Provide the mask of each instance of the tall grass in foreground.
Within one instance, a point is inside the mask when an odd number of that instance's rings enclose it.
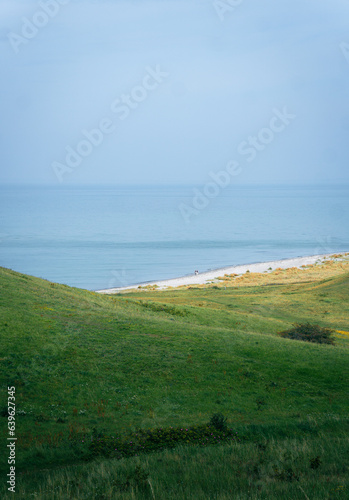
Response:
[[[67,500],[146,499],[167,500],[172,499],[199,500],[203,499],[268,500],[293,499],[332,500],[348,498],[349,488],[349,437],[345,435],[334,437],[327,433],[301,438],[274,439],[261,436],[252,442],[235,442],[229,445],[200,448],[179,447],[174,450],[121,460],[105,460],[82,465],[30,474],[18,477],[16,498],[44,500]],[[13,497],[2,492],[1,499],[6,500]]]

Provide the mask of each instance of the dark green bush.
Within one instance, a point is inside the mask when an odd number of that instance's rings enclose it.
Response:
[[[185,445],[198,445],[205,446],[233,440],[238,440],[237,433],[231,429],[225,428],[220,430],[212,425],[195,425],[187,428],[173,427],[143,430],[143,429],[128,434],[111,436],[107,435],[95,435],[91,437],[91,441],[89,446],[90,456],[92,457],[100,455],[108,457],[119,458],[128,457],[151,452],[174,448],[180,444]],[[223,416],[223,422],[225,425],[225,420]]]
[[[216,429],[221,431],[225,431],[227,427],[226,422],[227,419],[224,417],[222,413],[215,413],[217,414],[213,414],[209,422],[211,426],[212,426]]]
[[[285,338],[323,344],[334,344],[334,340],[330,337],[334,332],[332,329],[319,326],[319,325],[308,323],[302,324],[295,324],[294,327],[286,331],[278,332],[278,335]]]

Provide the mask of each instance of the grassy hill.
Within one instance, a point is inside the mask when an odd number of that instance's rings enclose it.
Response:
[[[275,272],[266,277],[247,276],[234,282],[234,278],[222,277],[221,284],[160,292],[151,290],[108,296],[56,284],[0,268],[0,326],[1,430],[4,444],[7,436],[7,386],[16,386],[17,498],[188,498],[233,498],[274,498],[345,498],[348,493],[348,440],[349,304],[349,270],[345,262],[304,270],[291,276],[290,272]],[[239,441],[207,447],[186,446],[119,460],[90,456],[89,445],[96,436],[132,435],[140,429],[194,426],[207,423],[212,415],[219,412],[226,416],[230,428],[237,432]],[[335,345],[318,345],[281,338],[276,334],[295,323],[309,321],[337,330]],[[8,468],[6,453],[1,453],[0,465],[4,476]],[[0,498],[6,498],[6,485],[0,485]]]

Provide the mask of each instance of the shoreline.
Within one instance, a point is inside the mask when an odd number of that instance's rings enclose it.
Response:
[[[320,263],[329,258],[339,255],[343,255],[345,252],[324,254],[270,261],[232,266],[228,266],[200,273],[196,275],[193,274],[181,277],[164,280],[152,281],[140,283],[124,287],[120,287],[95,291],[96,293],[105,294],[114,294],[124,291],[133,290],[137,291],[141,287],[148,287],[157,286],[157,290],[167,290],[169,287],[174,288],[182,286],[197,285],[205,285],[221,276],[225,274],[231,274],[244,275],[246,271],[262,273],[274,270],[278,268],[285,269],[293,267],[299,268],[303,266],[312,265],[316,263]]]

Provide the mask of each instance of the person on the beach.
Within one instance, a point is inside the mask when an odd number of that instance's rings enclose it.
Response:
[[[198,275],[199,274],[198,270],[193,271],[195,272],[195,275]]]

